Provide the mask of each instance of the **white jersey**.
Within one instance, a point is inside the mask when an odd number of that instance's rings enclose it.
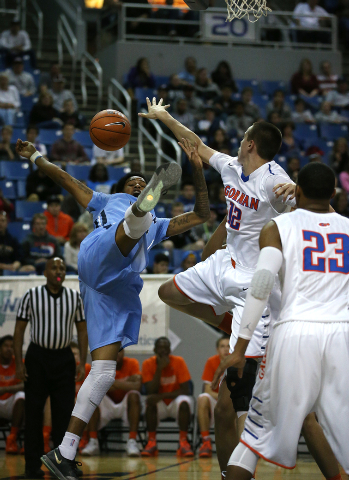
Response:
[[[236,158],[217,152],[209,160],[210,165],[218,171],[221,175],[225,190],[225,196],[227,204],[227,248],[232,259],[237,263],[254,271],[260,254],[259,245],[259,237],[262,227],[271,220],[287,210],[288,206],[295,206],[295,200],[283,201],[282,197],[276,198],[273,188],[277,183],[291,183],[291,179],[281,167],[273,161],[264,164],[247,177],[243,174],[242,167]]]
[[[316,213],[301,209],[274,219],[280,234],[283,251],[283,263],[279,274],[282,292],[281,310],[279,319],[275,325],[288,321],[349,322],[349,219],[334,213]]]

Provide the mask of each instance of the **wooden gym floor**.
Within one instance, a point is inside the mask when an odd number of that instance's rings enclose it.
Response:
[[[209,459],[179,459],[174,455],[161,455],[157,458],[151,459],[135,458],[128,458],[121,454],[110,453],[95,457],[78,457],[83,463],[82,467],[84,474],[83,478],[94,480],[128,480],[141,478],[147,480],[220,480],[220,473],[216,457]],[[294,470],[286,470],[263,461],[259,461],[255,480],[324,480],[314,461],[310,458],[302,456],[298,461],[297,466]],[[15,456],[7,455],[1,450],[0,455],[0,480],[15,480],[24,478],[24,457],[19,455]],[[45,480],[51,479],[50,475],[46,474]],[[343,480],[348,479],[342,471]]]

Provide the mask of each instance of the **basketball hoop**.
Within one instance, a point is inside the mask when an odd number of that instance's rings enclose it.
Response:
[[[262,15],[267,16],[268,12],[273,11],[266,6],[267,0],[225,0],[227,5],[228,14],[227,21],[231,21],[235,19],[241,19],[247,15],[249,21],[253,23],[259,20]]]

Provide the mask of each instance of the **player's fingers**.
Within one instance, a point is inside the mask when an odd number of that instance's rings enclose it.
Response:
[[[151,107],[151,103],[149,98],[147,96],[146,98],[146,102],[149,109]]]
[[[153,102],[152,100],[153,106],[156,106],[156,97],[153,97]]]
[[[189,153],[184,145],[180,142],[178,142],[179,145],[188,156],[189,156]]]
[[[161,106],[163,102],[163,101],[162,97],[159,101],[158,106]]]
[[[287,184],[283,183],[280,183],[276,185],[273,187],[273,190],[274,192],[281,187]]]
[[[278,197],[284,194],[287,189],[287,187],[286,186],[282,186],[284,187],[280,187],[275,193],[275,195],[278,199]]]
[[[167,109],[170,107],[170,104],[166,105],[165,104],[164,108]]]

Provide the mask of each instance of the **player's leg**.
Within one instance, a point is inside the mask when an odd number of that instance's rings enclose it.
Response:
[[[141,402],[140,395],[138,391],[130,391],[127,395],[123,417],[124,419],[127,418],[127,422],[129,425],[129,437],[128,441],[126,445],[126,451],[129,457],[137,457],[141,454],[137,444],[137,435],[141,410]]]
[[[89,436],[89,439],[87,443],[81,451],[81,454],[87,456],[94,456],[99,454],[100,452],[98,438],[98,426],[100,418],[100,409],[101,408],[97,407],[92,416],[90,420],[84,433],[87,432]]]
[[[149,397],[147,397],[146,404],[145,416],[148,435],[148,440],[147,444],[141,453],[142,457],[152,457],[158,455],[158,451],[156,439],[156,430],[159,420],[166,418],[168,416],[167,407],[165,403],[162,400],[156,403],[152,402]]]
[[[210,394],[206,393],[202,393],[197,400],[197,415],[201,438],[202,442],[199,451],[199,458],[210,458],[212,455],[212,445],[210,436],[209,431],[211,426],[214,427],[214,408],[217,402]]]
[[[7,437],[6,442],[6,453],[18,453],[17,439],[18,435],[19,429],[22,425],[24,417],[25,401],[24,392],[18,392],[2,402],[7,403],[9,408],[9,414],[4,416],[11,421],[11,429],[10,433]]]
[[[239,443],[235,449],[229,460],[226,476],[226,480],[250,480],[254,473],[258,462],[259,456],[242,443]]]
[[[191,457],[195,455],[189,443],[187,438],[189,426],[191,422],[192,411],[193,407],[193,399],[186,395],[181,395],[174,399],[171,403],[168,408],[170,413],[170,417],[176,418],[179,428],[180,432],[179,437],[179,448],[177,451],[177,455],[184,457]]]

